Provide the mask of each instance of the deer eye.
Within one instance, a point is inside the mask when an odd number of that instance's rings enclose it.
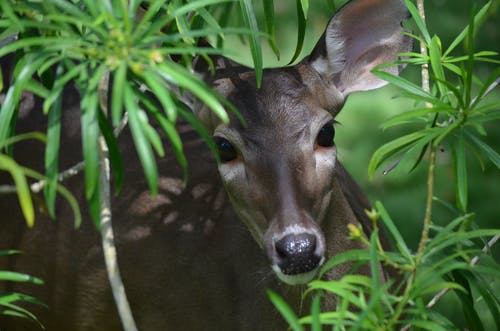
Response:
[[[222,137],[216,136],[213,138],[219,153],[221,161],[224,162],[228,162],[233,160],[237,158],[237,152],[233,145],[226,139]]]
[[[317,140],[316,140],[318,145],[324,147],[330,147],[334,145],[334,135],[335,137],[334,120],[330,121],[321,128],[317,136]]]

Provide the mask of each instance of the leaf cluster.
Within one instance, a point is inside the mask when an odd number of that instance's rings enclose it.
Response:
[[[458,215],[443,227],[432,225],[432,201],[440,200],[433,196],[434,188],[433,173],[435,157],[429,156],[428,201],[420,245],[416,252],[412,251],[380,201],[375,203],[375,210],[366,213],[372,219],[374,230],[369,238],[363,237],[361,228],[349,224],[351,239],[362,241],[367,248],[343,252],[331,258],[321,269],[319,278],[342,264],[348,264],[352,271],[340,279],[331,281],[316,280],[310,283],[304,296],[312,296],[310,315],[301,318],[275,293],[269,291],[269,298],[293,330],[324,330],[326,325],[330,330],[459,330],[457,323],[435,309],[434,305],[445,293],[453,293],[461,306],[467,328],[471,330],[485,330],[484,315],[491,316],[496,328],[500,329],[500,299],[489,281],[500,277],[498,263],[492,256],[487,238],[494,243],[500,236],[500,229],[477,229],[474,225],[474,214],[468,212],[467,179],[467,153],[475,155],[483,167],[484,157],[500,169],[500,155],[484,141],[487,123],[500,119],[500,102],[488,102],[487,97],[500,81],[500,61],[496,52],[474,50],[474,37],[493,1],[488,2],[477,12],[473,11],[469,24],[458,35],[448,47],[444,47],[438,35],[431,36],[415,5],[410,0],[405,0],[419,33],[411,34],[429,53],[410,52],[402,54],[403,60],[380,66],[373,73],[399,88],[403,96],[414,100],[417,108],[392,117],[383,125],[383,129],[404,125],[417,129],[383,145],[373,155],[368,168],[370,177],[383,163],[390,161],[384,173],[389,172],[404,160],[413,162],[413,169],[425,159],[428,151],[443,148],[450,149],[455,175],[456,207],[447,206]],[[417,85],[405,78],[388,73],[385,69],[393,65],[424,66],[429,68],[430,89]],[[385,251],[381,244],[378,224],[381,220],[392,240],[394,251]],[[487,62],[495,67],[485,79],[475,75],[475,64],[479,62]],[[366,276],[359,269],[361,265],[369,266],[371,276]],[[465,55],[455,55],[459,44],[464,44]],[[385,280],[380,276],[388,270],[393,272]],[[331,308],[332,297],[337,301]],[[322,298],[326,298],[322,307]]]
[[[475,32],[479,27],[491,5],[491,1],[470,17],[470,22],[445,49],[438,35],[431,36],[412,1],[405,1],[421,35],[409,34],[428,49],[428,54],[412,52],[401,54],[405,58],[397,63],[385,64],[373,72],[400,89],[403,96],[411,99],[423,106],[394,116],[386,121],[381,128],[385,129],[406,124],[415,124],[420,128],[385,144],[375,151],[368,167],[369,176],[373,176],[377,168],[385,161],[393,160],[384,171],[384,175],[405,160],[414,160],[413,169],[421,162],[430,146],[451,150],[455,172],[455,183],[458,208],[465,212],[468,206],[467,183],[467,166],[466,155],[468,151],[474,155],[484,168],[483,155],[500,169],[500,155],[483,140],[487,133],[485,126],[488,122],[500,119],[500,102],[487,102],[488,94],[500,83],[500,67],[496,66],[485,80],[477,77],[474,72],[476,62],[485,62],[495,65],[499,65],[498,53],[491,51],[474,51]],[[404,78],[385,72],[384,67],[394,65],[405,65],[428,66],[430,74],[431,88],[430,92]],[[463,55],[452,55],[460,43],[464,43],[467,53]]]
[[[320,277],[335,267],[347,263],[351,266],[351,272],[336,281],[315,280],[310,283],[304,296],[313,296],[310,315],[300,318],[292,310],[276,293],[268,292],[270,299],[294,331],[305,331],[304,325],[310,325],[311,330],[323,330],[321,326],[330,326],[332,330],[397,330],[405,328],[416,330],[459,330],[455,323],[429,306],[430,297],[441,291],[450,291],[459,297],[469,328],[475,330],[485,330],[477,309],[477,303],[473,293],[479,292],[496,324],[499,328],[500,299],[495,291],[489,284],[489,279],[497,279],[500,275],[498,265],[488,254],[482,251],[482,238],[500,234],[499,229],[471,229],[473,214],[468,214],[457,218],[443,228],[434,228],[433,235],[429,240],[421,257],[410,250],[382,204],[377,201],[374,222],[375,228],[369,240],[363,239],[370,248],[347,251],[334,256],[321,268]],[[396,252],[385,252],[380,243],[377,224],[379,218],[396,244]],[[322,311],[320,299],[326,296],[335,296],[336,300],[335,308]],[[397,272],[399,277],[383,280],[381,265]],[[366,264],[370,266],[371,276],[353,274],[361,266]],[[472,263],[475,257],[480,257],[480,264]]]
[[[34,304],[46,307],[46,305],[34,297],[19,293],[4,293],[0,292],[0,315],[14,316],[29,319],[39,324],[43,329],[43,327],[39,322],[35,315],[20,305],[22,303],[27,303]],[[0,270],[0,281],[21,282],[25,282],[37,285],[43,284],[43,280],[26,274],[10,271]],[[10,255],[19,254],[19,251],[11,250],[0,250],[0,257]]]
[[[11,55],[16,57],[12,83],[7,88],[0,110],[0,140],[3,149],[15,130],[18,106],[24,90],[43,98],[43,111],[47,114],[49,123],[46,134],[45,171],[46,183],[44,193],[49,213],[54,216],[59,169],[58,165],[61,128],[62,101],[65,87],[74,83],[80,95],[82,138],[82,149],[84,158],[85,192],[93,219],[98,227],[100,203],[98,139],[102,136],[109,151],[116,192],[120,191],[123,181],[123,164],[118,148],[117,138],[114,133],[124,122],[128,123],[151,192],[156,195],[158,179],[156,156],[164,156],[165,150],[156,126],[166,135],[187,180],[187,164],[179,134],[174,127],[180,116],[193,125],[212,147],[211,139],[184,104],[188,95],[204,103],[223,121],[229,120],[225,109],[232,109],[231,105],[207,87],[203,81],[190,70],[195,56],[203,57],[214,68],[210,56],[221,54],[230,55],[222,46],[226,34],[237,34],[249,41],[258,81],[262,72],[262,59],[259,38],[266,35],[259,32],[250,0],[216,0],[90,1],[51,0],[47,1],[25,1],[9,0],[0,2],[0,57]],[[2,170],[10,171],[19,187],[19,196],[28,224],[33,222],[31,203],[23,175],[6,149]],[[224,26],[220,18],[235,10],[244,19],[241,27]],[[200,40],[215,40],[217,47],[207,46]]]

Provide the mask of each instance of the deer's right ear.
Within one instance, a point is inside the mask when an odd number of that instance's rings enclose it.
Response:
[[[387,83],[369,72],[379,64],[396,60],[398,53],[409,51],[412,47],[412,42],[410,37],[403,34],[402,22],[409,16],[407,9],[402,0],[352,0],[335,15],[329,23],[325,32],[311,54],[306,61],[329,83],[333,83],[338,91],[345,97],[353,92],[373,89],[384,85]],[[386,70],[397,75],[401,68],[391,67]]]

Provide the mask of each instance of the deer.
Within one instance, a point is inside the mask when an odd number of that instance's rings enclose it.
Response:
[[[174,158],[170,156],[157,160],[161,172],[158,197],[152,198],[140,173],[141,165],[129,147],[133,144],[127,129],[119,138],[125,165],[125,190],[112,201],[119,265],[133,313],[140,330],[286,330],[286,324],[266,297],[266,288],[274,289],[299,312],[306,306],[302,294],[305,284],[316,277],[319,269],[326,260],[346,250],[363,247],[360,243],[349,239],[348,224],[361,225],[368,236],[372,224],[364,212],[370,205],[362,191],[338,160],[335,142],[335,118],[351,93],[378,88],[387,84],[370,71],[378,65],[397,60],[398,54],[412,49],[411,39],[403,33],[402,23],[409,15],[402,0],[352,0],[336,13],[311,53],[296,65],[264,70],[261,87],[257,87],[255,75],[251,69],[224,58],[217,58],[215,75],[203,71],[206,66],[201,60],[193,65],[208,84],[236,107],[244,122],[232,114],[229,123],[223,123],[204,105],[193,103],[193,111],[212,136],[221,159],[219,164],[204,143],[185,122],[179,124],[189,164],[190,180],[185,188],[182,183],[182,173]],[[45,285],[0,283],[0,292],[17,291],[35,296],[48,307],[28,306],[48,330],[120,330],[121,326],[107,281],[99,235],[89,220],[84,220],[80,228],[74,230],[70,208],[60,203],[55,223],[39,210],[33,230],[25,227],[14,197],[4,196],[0,200],[0,249],[20,249],[23,253],[0,258],[0,270],[16,270],[44,279]],[[68,88],[64,94],[63,135],[61,142],[61,167],[69,167],[82,157],[79,147],[79,96],[76,88]],[[46,121],[42,113],[40,100],[31,97],[21,106],[18,132],[42,130]],[[31,143],[19,143],[14,154],[19,163],[40,169],[44,146]],[[33,322],[0,315],[0,330],[38,330],[39,326]],[[85,214],[82,176],[75,176],[65,183],[80,201]],[[341,265],[327,272],[324,279],[338,279],[348,272],[349,266]],[[402,67],[394,66],[384,69],[398,75]],[[0,183],[10,182],[3,173]]]

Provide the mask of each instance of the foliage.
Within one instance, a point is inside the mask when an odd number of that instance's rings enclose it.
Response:
[[[19,202],[28,226],[33,226],[35,213],[31,194],[42,188],[49,213],[55,218],[56,193],[61,194],[70,204],[75,214],[75,225],[79,226],[81,218],[79,207],[73,196],[59,183],[64,177],[58,166],[64,91],[70,85],[76,87],[80,95],[83,162],[85,181],[85,192],[91,216],[96,226],[101,227],[100,210],[103,192],[100,181],[100,158],[98,141],[102,136],[109,151],[116,192],[119,193],[123,182],[123,168],[116,137],[123,125],[129,125],[135,145],[152,194],[157,193],[158,173],[155,157],[165,155],[160,133],[167,137],[187,180],[187,164],[179,134],[174,126],[181,116],[194,127],[214,150],[211,138],[185,106],[184,102],[203,102],[223,121],[229,120],[225,109],[234,110],[230,104],[208,88],[191,69],[194,57],[202,57],[213,71],[214,64],[210,56],[217,55],[232,56],[231,51],[224,47],[225,38],[230,35],[236,35],[249,44],[258,85],[262,75],[261,37],[266,37],[273,46],[274,8],[272,1],[264,1],[267,34],[259,32],[252,2],[248,0],[133,0],[127,1],[111,0],[99,1],[77,0],[0,0],[0,58],[8,56],[14,57],[13,79],[0,75],[0,90],[3,98],[0,107],[0,171],[6,171],[12,176],[15,187],[0,187],[0,194],[17,192]],[[32,93],[43,99],[43,111],[47,116],[49,124],[46,133],[34,132],[15,136],[19,106],[24,91]],[[35,139],[45,144],[45,173],[41,174],[20,164],[14,159],[12,151],[15,143],[28,139]],[[6,313],[35,317],[15,306],[11,303],[17,300],[34,301],[29,297],[12,293],[3,295],[1,300],[10,306]],[[237,17],[238,26],[229,26],[229,17]],[[301,0],[297,5],[307,7],[308,1]],[[28,177],[39,181],[29,185]],[[157,132],[153,127],[160,127],[162,132]]]
[[[76,225],[80,218],[79,207],[70,194],[58,183],[60,172],[58,168],[61,106],[64,88],[74,81],[81,96],[81,115],[86,195],[94,221],[99,227],[99,173],[98,136],[103,135],[109,150],[117,193],[121,189],[123,168],[116,141],[116,132],[123,123],[128,123],[151,190],[156,193],[158,172],[154,154],[161,156],[166,152],[152,123],[156,122],[169,139],[180,165],[187,170],[181,141],[175,127],[178,117],[184,117],[212,145],[208,135],[184,106],[187,93],[207,104],[221,120],[227,120],[226,109],[232,109],[231,105],[210,90],[190,69],[194,56],[201,56],[212,66],[210,55],[232,56],[230,50],[223,47],[227,35],[238,35],[248,43],[258,81],[262,73],[261,37],[265,37],[274,53],[279,56],[274,35],[274,1],[263,0],[266,34],[259,32],[252,2],[248,0],[178,0],[124,1],[54,0],[40,1],[0,0],[0,56],[15,55],[14,81],[5,87],[6,95],[0,109],[0,170],[9,172],[14,179],[20,203],[28,225],[35,221],[28,177],[45,182],[44,193],[50,213],[55,216],[56,191],[65,196],[74,209]],[[370,175],[385,162],[390,161],[386,171],[408,162],[412,169],[427,159],[428,152],[443,146],[452,151],[455,174],[457,217],[442,228],[429,224],[430,236],[424,235],[421,248],[415,253],[410,250],[380,202],[371,215],[376,229],[381,221],[395,242],[396,252],[386,252],[380,247],[377,229],[368,240],[359,235],[361,229],[351,228],[353,238],[366,241],[371,249],[346,252],[335,257],[323,266],[322,273],[338,264],[365,261],[373,268],[373,277],[350,275],[333,282],[313,281],[305,295],[314,295],[310,316],[299,318],[276,294],[270,293],[270,298],[294,330],[304,330],[303,324],[310,324],[312,330],[321,330],[321,324],[332,325],[333,330],[393,329],[398,327],[419,329],[446,330],[457,328],[452,322],[430,307],[426,300],[442,290],[449,289],[459,297],[470,330],[484,330],[476,302],[482,300],[497,323],[500,319],[498,297],[488,285],[487,279],[498,276],[498,263],[481,250],[484,237],[499,235],[499,230],[474,230],[474,215],[468,211],[467,153],[474,155],[483,164],[483,155],[499,168],[500,155],[482,139],[486,134],[485,123],[500,119],[499,103],[485,104],[489,91],[498,83],[500,71],[497,67],[485,80],[475,76],[474,67],[477,62],[499,63],[494,52],[473,50],[475,35],[491,3],[480,9],[465,28],[446,49],[438,36],[431,36],[413,4],[407,1],[421,36],[413,36],[429,49],[429,55],[409,52],[403,62],[409,66],[429,64],[433,88],[428,91],[403,78],[390,75],[381,69],[375,73],[400,88],[403,95],[425,105],[393,117],[383,128],[412,123],[422,128],[387,143],[375,152],[369,166]],[[14,136],[19,101],[24,90],[44,98],[43,108],[51,124],[46,132]],[[21,166],[11,156],[12,145],[24,139],[36,139],[46,144],[45,171],[43,175]],[[298,31],[294,54],[289,62],[297,61],[304,45],[309,0],[296,0]],[[19,300],[40,303],[31,297],[12,293],[0,295],[0,313],[33,318],[31,314],[13,303]],[[401,272],[402,281],[383,284],[375,272],[380,262]],[[337,311],[321,312],[320,298],[326,292],[337,295]],[[0,272],[0,279],[39,281],[24,275]],[[452,56],[461,42],[465,45],[468,54]],[[242,26],[229,26],[229,17],[236,17]],[[207,48],[198,43],[203,38],[213,45]],[[3,79],[0,72],[0,91],[4,92]],[[335,1],[327,0],[332,8]]]
[[[0,315],[7,315],[30,319],[36,322],[38,322],[37,318],[29,311],[19,305],[19,303],[30,303],[44,306],[46,305],[35,298],[30,296],[18,293],[0,293]],[[27,282],[38,285],[43,284],[43,281],[37,278],[24,274],[16,272],[0,270],[0,281],[23,282]],[[19,254],[20,252],[12,250],[0,250],[0,256]]]
[[[123,180],[123,167],[113,130],[128,118],[133,137],[151,192],[156,194],[158,173],[154,155],[163,156],[165,152],[161,141],[151,122],[157,122],[170,141],[178,161],[186,173],[187,166],[179,135],[174,127],[179,115],[191,123],[210,144],[208,136],[182,104],[182,95],[188,92],[211,108],[225,122],[228,118],[225,109],[232,107],[208,88],[203,81],[190,71],[194,55],[202,56],[213,66],[208,55],[219,54],[230,56],[229,51],[222,48],[224,35],[239,34],[250,43],[258,80],[261,75],[262,67],[258,29],[250,0],[146,1],[72,1],[66,0],[36,1],[0,1],[0,38],[5,44],[0,50],[0,57],[15,53],[14,80],[8,89],[0,111],[0,142],[4,142],[15,131],[16,113],[22,91],[26,90],[44,98],[43,109],[50,123],[46,136],[45,175],[48,179],[44,192],[49,211],[54,217],[55,195],[57,187],[61,107],[64,87],[74,81],[81,96],[82,143],[86,193],[92,217],[99,227],[98,137],[101,132],[109,149],[116,189],[119,193]],[[13,166],[9,168],[21,190],[20,199],[28,223],[33,223],[31,203],[20,172],[12,172]],[[230,11],[237,12],[243,19],[243,27],[229,27],[219,23],[221,15]],[[217,47],[199,46],[199,39],[216,40]],[[108,88],[110,92],[109,103],[99,95]]]
[[[350,225],[351,239],[363,241],[369,249],[348,251],[334,257],[323,266],[320,275],[340,264],[347,263],[358,266],[361,261],[370,264],[372,276],[348,275],[337,281],[313,280],[305,294],[314,296],[310,315],[300,318],[273,292],[270,298],[294,331],[305,330],[303,324],[309,324],[312,330],[322,330],[321,325],[331,325],[332,330],[409,330],[456,330],[460,327],[432,307],[448,291],[455,293],[460,301],[468,330],[486,330],[478,302],[482,302],[496,324],[496,328],[500,329],[500,299],[487,280],[499,278],[499,263],[490,257],[485,238],[492,237],[492,244],[500,235],[500,229],[475,229],[474,214],[468,211],[468,195],[466,153],[472,153],[483,164],[483,156],[499,168],[500,155],[481,138],[487,134],[484,124],[500,119],[500,104],[485,102],[489,93],[500,82],[500,69],[498,65],[485,80],[474,75],[474,64],[482,61],[500,65],[497,52],[487,51],[474,52],[475,33],[491,5],[491,0],[472,17],[470,23],[453,41],[448,48],[444,48],[438,36],[431,36],[414,3],[406,2],[421,36],[411,35],[428,49],[428,54],[410,52],[402,55],[407,58],[395,64],[426,65],[430,68],[431,88],[420,87],[404,78],[386,73],[382,67],[373,72],[400,89],[402,95],[415,101],[417,108],[392,117],[383,125],[384,129],[399,125],[414,124],[418,129],[383,145],[374,153],[368,168],[370,176],[385,160],[390,162],[384,173],[405,162],[412,169],[425,160],[429,162],[428,188],[429,196],[421,241],[417,252],[411,251],[381,203],[377,202],[374,209],[368,213],[374,224],[374,230],[368,241],[361,234],[363,230]],[[433,178],[435,151],[438,146],[452,151],[455,176],[456,208],[450,207],[458,215],[444,227],[432,225]],[[396,252],[388,252],[383,249],[378,234],[380,220],[393,240]],[[336,295],[335,311],[321,312],[318,299],[326,293]],[[400,278],[383,282],[380,278],[379,265],[398,271]],[[463,42],[468,54],[454,56],[453,52]]]

